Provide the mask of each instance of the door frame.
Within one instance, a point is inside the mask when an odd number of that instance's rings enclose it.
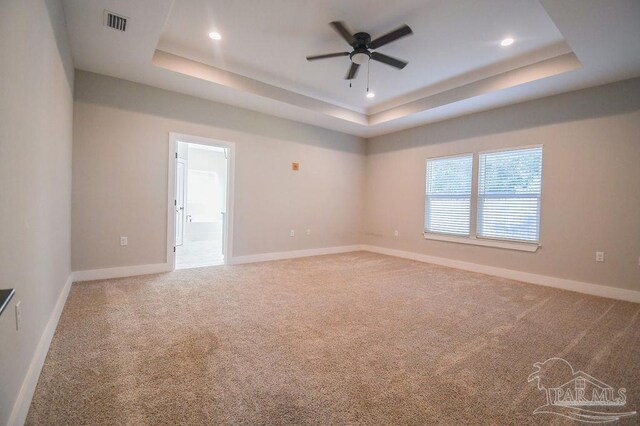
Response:
[[[176,202],[174,205],[174,216],[177,210],[178,205],[177,201],[181,201],[183,222],[182,227],[182,240],[181,244],[177,244],[176,233],[174,231],[174,244],[177,248],[177,246],[183,245],[184,239],[185,225],[187,217],[186,212],[186,189],[188,184],[187,179],[187,163],[183,158],[175,157],[175,173],[176,191],[175,198]],[[177,172],[180,164],[182,164],[183,170],[183,177],[182,200],[178,200],[179,191],[178,190],[178,184],[180,176]],[[174,217],[174,225],[177,231],[177,222]]]
[[[177,154],[177,141],[183,142],[226,148],[228,153],[227,166],[227,177],[226,220],[223,227],[223,242],[224,264],[229,264],[233,256],[233,235],[234,201],[235,149],[235,143],[232,142],[197,136],[183,134],[174,132],[169,132],[168,157],[167,204],[167,248],[166,255],[167,263],[171,271],[175,270],[175,214],[176,187],[177,183],[175,162]]]

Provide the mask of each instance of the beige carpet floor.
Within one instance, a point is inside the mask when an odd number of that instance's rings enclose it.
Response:
[[[640,410],[640,305],[572,293],[443,267],[363,252],[252,264],[184,270],[166,274],[74,284],[50,348],[27,419],[28,424],[438,424],[577,424],[556,415],[532,413],[545,402],[544,393],[527,380],[535,363],[558,356],[615,388],[626,387],[628,403],[615,411]],[[638,424],[638,415],[625,418],[620,424]]]

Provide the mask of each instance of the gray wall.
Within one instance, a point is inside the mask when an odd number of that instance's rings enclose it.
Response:
[[[47,322],[70,272],[71,159],[72,151],[73,69],[61,5],[56,1],[0,1],[0,256],[0,288],[14,287],[17,295],[0,318],[0,424],[6,423]],[[15,330],[14,304],[19,300],[22,308],[22,325],[20,331]]]
[[[365,141],[357,137],[105,76],[78,71],[76,75],[74,114],[72,263],[74,271],[133,265],[165,263],[166,254],[168,132],[174,132],[236,142],[236,157],[233,256],[355,244],[361,241],[361,221],[364,196]],[[128,247],[119,247],[120,235],[128,235]],[[297,173],[290,170],[291,162],[299,162],[302,168]],[[295,238],[288,237],[290,228],[297,231]],[[303,235],[306,228],[312,228],[312,236]]]
[[[441,257],[627,289],[640,290],[640,84],[640,78],[502,108],[374,138],[368,141],[366,174],[365,239],[368,244]],[[424,216],[425,158],[463,153],[531,145],[544,143],[542,208],[541,219],[541,248],[535,253],[531,253],[427,240],[422,235]],[[594,259],[596,250],[606,252],[606,263],[596,263]],[[393,237],[393,230],[399,230],[399,237]]]
[[[74,131],[73,270],[92,269],[164,262],[166,242],[167,142],[171,131],[237,142],[234,256],[363,243],[493,266],[628,289],[640,290],[640,167],[640,79],[636,79],[542,99],[378,137],[365,142],[360,138],[108,77],[77,72]],[[544,143],[544,167],[540,250],[532,253],[425,240],[422,236],[424,208],[424,166],[427,157]],[[606,263],[594,263],[594,251],[606,251]],[[119,235],[129,235],[129,247],[119,247]],[[289,171],[292,160],[301,162],[301,172]],[[288,236],[289,228],[298,230],[295,239]],[[312,228],[312,237],[303,235],[306,228]]]

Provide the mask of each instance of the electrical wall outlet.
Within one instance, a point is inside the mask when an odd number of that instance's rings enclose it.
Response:
[[[290,234],[289,232],[290,237],[294,237],[295,235],[295,230],[291,229],[293,230],[290,230]]]
[[[604,252],[596,252],[595,255],[595,261],[598,262],[604,262]]]
[[[399,231],[397,230],[394,231],[394,236],[397,237],[399,236]]]
[[[128,237],[126,236],[121,236],[120,239],[120,245],[123,246],[127,246],[128,244]]]
[[[307,229],[306,231],[306,235],[309,236],[311,235],[311,229]]]
[[[21,322],[21,303],[19,300],[15,305],[15,312],[16,328],[17,332],[20,328]]]

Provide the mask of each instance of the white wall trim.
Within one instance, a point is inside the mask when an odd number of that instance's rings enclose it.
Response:
[[[233,257],[229,259],[229,264],[240,264],[278,260],[297,258],[304,257],[343,253],[365,250],[362,245],[350,245],[348,246],[340,246],[321,248],[298,250],[290,251],[265,253]]]
[[[629,290],[566,279],[519,271],[445,258],[416,253],[370,245],[363,245],[362,249],[367,251],[429,263],[490,275],[519,281],[534,284],[603,297],[618,300],[640,303],[640,291]]]
[[[26,419],[37,384],[53,337],[60,317],[67,299],[74,277],[73,271],[69,276],[58,298],[33,355],[30,365],[21,387],[17,398],[12,409],[7,425],[10,426],[20,426],[24,424]]]
[[[424,237],[425,239],[449,242],[472,245],[498,248],[512,250],[531,252],[536,252],[541,245],[537,243],[514,242],[514,241],[499,240],[484,238],[478,238],[471,236],[466,237],[460,236],[453,236],[434,233],[424,232]]]
[[[77,271],[73,272],[73,278],[74,282],[106,279],[126,277],[160,273],[172,271],[172,265],[165,263],[161,263],[159,264],[153,264],[129,266],[90,270]]]
[[[91,270],[77,271],[73,272],[73,281],[77,282],[106,279],[127,277],[160,273],[170,272],[174,269],[170,263],[160,263],[158,264],[138,265]],[[347,246],[341,246],[310,249],[279,252],[274,252],[232,257],[228,259],[228,264],[240,264],[305,257],[332,254],[344,253],[364,250],[362,245],[351,245]]]
[[[370,245],[349,245],[320,248],[266,253],[232,257],[228,259],[228,264],[233,265],[278,260],[361,251],[366,251],[398,257],[460,269],[514,280],[529,283],[613,299],[640,303],[640,291],[617,288],[567,279],[513,270],[417,253]],[[173,269],[169,263],[140,265],[73,272],[73,278],[75,282],[169,272]]]

